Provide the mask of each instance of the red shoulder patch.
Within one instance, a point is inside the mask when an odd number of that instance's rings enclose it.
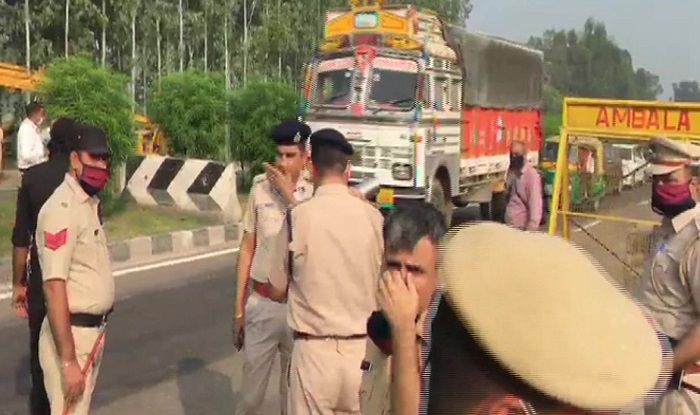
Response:
[[[54,234],[46,231],[44,232],[45,242],[45,247],[49,249],[54,251],[60,248],[67,243],[67,239],[68,233],[68,229],[66,228]]]

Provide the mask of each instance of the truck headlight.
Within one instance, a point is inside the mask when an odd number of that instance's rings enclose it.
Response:
[[[398,163],[394,163],[392,166],[392,175],[393,179],[398,180],[413,180],[413,170],[412,165],[408,164]]]

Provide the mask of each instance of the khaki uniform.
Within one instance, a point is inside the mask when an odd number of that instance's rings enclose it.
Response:
[[[362,380],[360,391],[360,397],[361,413],[364,415],[385,415],[392,414],[391,403],[391,364],[392,360],[391,356],[387,356],[371,339],[368,339],[366,347],[366,354],[361,366],[363,371]],[[427,313],[424,313],[418,321],[416,330],[418,337],[418,344],[419,356],[423,356],[422,352],[426,345],[423,336],[423,330]],[[419,373],[423,373],[423,367],[419,367]],[[422,366],[426,363],[422,361],[418,363]]]
[[[664,219],[659,243],[642,288],[641,300],[649,310],[665,335],[677,341],[682,339],[698,322],[700,317],[700,237],[700,205],[677,216],[672,220]],[[655,405],[647,409],[648,414],[670,415],[700,413],[700,395],[685,389],[670,391]],[[700,375],[690,374],[684,377],[683,381],[700,388]]]
[[[112,307],[116,295],[105,234],[98,217],[98,198],[87,196],[73,176],[67,175],[65,180],[43,206],[39,215],[36,235],[39,257],[44,281],[60,279],[66,282],[68,305],[70,313],[106,314]],[[44,382],[51,406],[51,415],[62,415],[64,411],[64,392],[61,357],[58,355],[47,318],[43,323],[39,343],[39,356],[44,375]],[[72,327],[77,359],[82,369],[100,334],[100,328]],[[91,400],[102,357],[100,351],[91,370],[87,374],[85,391],[73,409],[72,415],[88,414]]]
[[[245,305],[245,344],[243,349],[244,359],[243,371],[244,377],[241,393],[243,405],[239,405],[242,414],[256,413],[261,407],[272,371],[275,356],[279,351],[282,370],[280,389],[282,401],[282,413],[286,413],[287,375],[292,346],[292,335],[286,323],[287,309],[286,304],[277,303],[253,291]],[[268,283],[270,267],[270,249],[282,226],[286,211],[286,204],[264,175],[255,177],[248,204],[243,220],[244,231],[255,235],[256,244],[251,267],[251,279],[261,283]],[[313,195],[313,185],[304,179],[300,179],[294,195],[298,201],[306,200]]]
[[[366,322],[371,313],[377,309],[376,293],[382,260],[383,246],[382,229],[383,219],[380,213],[369,204],[350,194],[349,189],[342,185],[325,185],[318,188],[313,198],[291,210],[292,238],[289,243],[286,224],[282,228],[275,246],[275,258],[287,258],[287,251],[292,258],[292,278],[288,278],[287,261],[276,261],[269,280],[276,287],[282,289],[288,287],[288,324],[295,333],[290,372],[289,410],[291,415],[306,414],[356,414],[360,412],[359,393],[362,374],[361,364],[366,348]]]

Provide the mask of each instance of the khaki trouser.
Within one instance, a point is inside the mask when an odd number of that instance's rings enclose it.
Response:
[[[365,354],[366,344],[366,338],[349,340],[299,339],[294,342],[290,370],[289,415],[298,415],[360,414],[359,392],[361,385],[362,372],[361,365]]]
[[[646,408],[645,415],[700,415],[700,395],[687,389],[681,389],[668,392],[654,405]],[[684,376],[683,381],[699,388],[700,385],[700,373]]]
[[[44,373],[44,382],[51,408],[51,415],[63,415],[65,397],[62,370],[62,361],[57,352],[51,331],[47,319],[45,319],[42,326],[39,342],[39,357],[41,366]],[[79,365],[83,368],[100,334],[100,328],[90,328],[72,327],[72,332],[76,349],[76,355]],[[73,408],[71,415],[88,415],[91,401],[102,358],[102,350],[96,357],[94,365],[91,370],[87,373],[84,393],[80,399]]]
[[[238,415],[248,415],[257,414],[261,409],[277,353],[280,354],[281,371],[279,388],[281,399],[282,414],[286,414],[287,386],[289,364],[292,346],[292,335],[286,321],[287,313],[286,304],[281,304],[263,297],[254,292],[250,296],[245,307],[245,333],[243,353],[244,357],[242,386],[240,394],[242,402],[237,411]]]

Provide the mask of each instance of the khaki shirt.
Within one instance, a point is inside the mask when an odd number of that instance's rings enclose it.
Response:
[[[255,234],[255,248],[251,268],[251,279],[263,283],[268,281],[270,266],[270,257],[271,249],[284,221],[287,208],[286,201],[273,187],[264,174],[255,177],[243,219],[243,231]],[[313,184],[300,177],[294,194],[297,201],[303,201],[313,196]]]
[[[43,206],[39,214],[36,235],[38,253],[44,281],[59,279],[66,281],[68,305],[71,313],[105,314],[112,307],[115,296],[114,280],[112,275],[106,237],[98,216],[98,199],[87,195],[73,176],[67,175],[65,179]]]
[[[392,357],[386,355],[371,339],[367,339],[367,344],[365,357],[362,363],[362,377],[359,395],[360,401],[361,414],[366,415],[387,415],[392,413],[391,402],[391,367]],[[426,314],[425,311],[417,323],[416,330],[418,337],[417,345],[418,349],[418,365],[422,367],[421,354],[422,348],[425,347],[423,336],[423,329],[425,322]],[[423,368],[419,367],[418,373],[422,373]]]
[[[659,243],[642,285],[641,300],[659,324],[664,334],[678,340],[682,339],[699,320],[700,314],[700,242],[697,238],[700,234],[700,205],[677,216],[673,220],[663,219]]]
[[[346,185],[325,185],[318,188],[312,198],[291,210],[292,228],[292,242],[289,242],[286,223],[283,223],[275,244],[269,283],[282,290],[288,289],[288,323],[292,330],[316,336],[348,336],[366,333],[366,322],[372,312],[377,309],[376,295],[382,262],[383,244],[382,231],[383,219],[379,211],[370,204],[351,194]],[[287,258],[291,251],[293,274],[290,282],[287,266]]]

